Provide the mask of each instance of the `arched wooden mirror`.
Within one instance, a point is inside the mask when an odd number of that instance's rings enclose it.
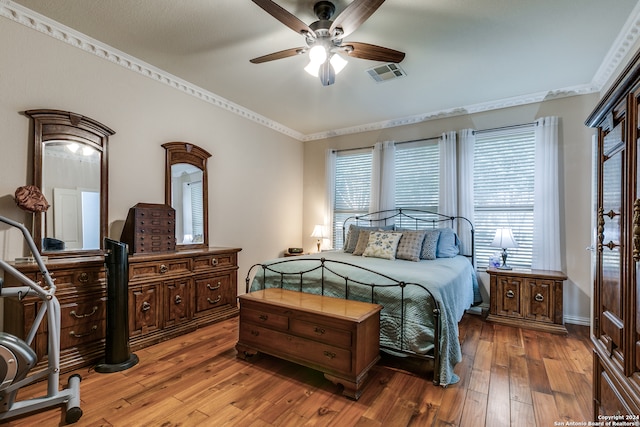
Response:
[[[34,214],[34,226],[32,232],[36,244],[41,253],[50,256],[92,255],[102,253],[104,239],[107,235],[108,189],[108,161],[107,148],[108,138],[116,132],[90,118],[71,112],[55,110],[29,110],[24,113],[33,119],[34,162],[33,169],[33,184],[39,187],[51,206],[46,212]]]
[[[195,248],[208,248],[208,198],[207,159],[212,155],[196,145],[184,142],[170,142],[162,145],[166,151],[165,180],[165,203],[173,207],[176,213],[176,249],[181,250]]]

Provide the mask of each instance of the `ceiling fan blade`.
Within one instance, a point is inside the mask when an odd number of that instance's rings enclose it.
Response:
[[[308,34],[315,38],[316,36],[315,32],[306,24],[288,11],[277,4],[270,0],[251,0],[256,4],[279,21],[296,32],[305,36]]]
[[[298,55],[306,52],[306,48],[302,47],[297,48],[292,48],[277,52],[258,57],[250,60],[250,62],[256,64],[289,57]]]
[[[400,63],[405,58],[405,53],[391,49],[366,43],[356,42],[345,42],[341,47],[345,49],[349,56],[362,59],[379,61],[384,62]]]
[[[354,0],[336,17],[330,28],[329,33],[333,36],[336,29],[341,27],[342,31],[335,37],[340,39],[347,36],[353,32],[377,10],[385,0]]]

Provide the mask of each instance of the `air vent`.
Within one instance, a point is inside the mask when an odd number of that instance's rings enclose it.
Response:
[[[369,75],[373,79],[377,82],[383,82],[395,79],[406,76],[406,72],[397,64],[393,63],[389,63],[384,65],[371,68],[366,70]]]

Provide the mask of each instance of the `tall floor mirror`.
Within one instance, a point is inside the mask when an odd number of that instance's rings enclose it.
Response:
[[[108,194],[108,140],[115,132],[97,121],[82,115],[66,111],[44,109],[24,111],[33,120],[33,184],[39,188],[51,206],[47,211],[35,213],[32,233],[36,244],[41,253],[48,256],[70,256],[99,254],[103,252],[103,240],[107,236]]]
[[[211,157],[210,153],[196,145],[184,142],[170,142],[162,145],[166,151],[165,174],[165,203],[173,207],[176,213],[176,250],[182,250],[208,247],[208,196],[207,159]]]

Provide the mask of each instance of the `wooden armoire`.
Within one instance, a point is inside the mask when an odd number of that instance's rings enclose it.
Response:
[[[620,415],[619,420],[626,420],[625,415],[640,415],[640,290],[637,285],[640,272],[640,188],[639,181],[640,141],[639,137],[640,113],[640,51],[630,62],[601,100],[586,121],[588,126],[597,128],[596,172],[597,194],[597,216],[596,261],[593,300],[592,339],[594,347],[593,383],[594,419],[602,415]]]

